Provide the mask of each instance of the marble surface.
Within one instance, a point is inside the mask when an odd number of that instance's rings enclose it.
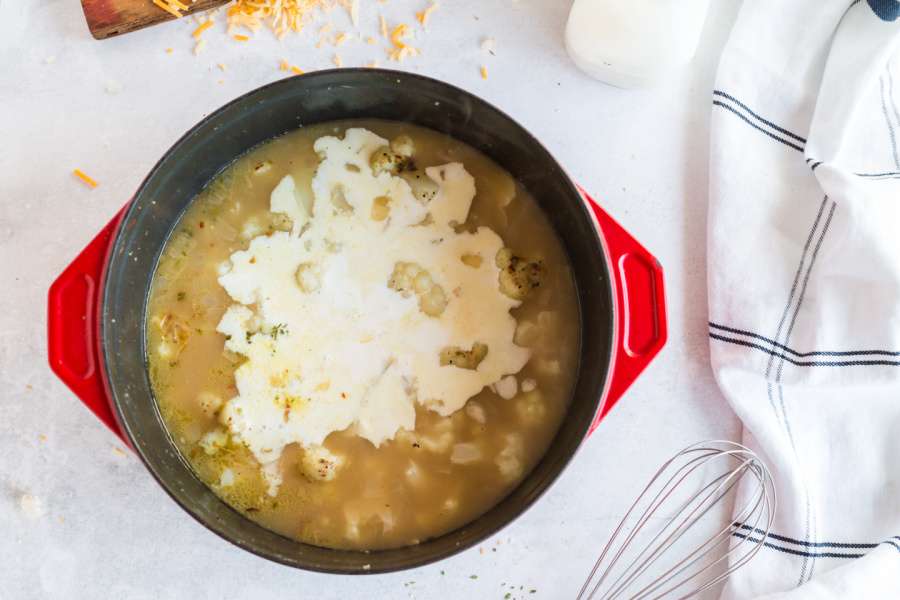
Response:
[[[592,437],[550,492],[518,521],[479,547],[419,570],[381,576],[337,577],[296,571],[253,557],[211,534],[181,511],[142,467],[48,370],[46,358],[46,291],[52,280],[130,195],[160,155],[191,125],[233,97],[285,75],[276,68],[281,57],[307,70],[330,67],[335,49],[315,49],[314,35],[295,36],[278,43],[265,32],[243,45],[226,37],[218,23],[203,55],[192,55],[191,23],[172,23],[100,43],[90,38],[76,0],[7,1],[0,6],[0,271],[0,473],[0,599],[75,598],[175,598],[505,598],[573,598],[608,534],[656,466],[681,446],[707,438],[738,438],[740,426],[718,391],[709,369],[706,330],[705,245],[709,100],[717,57],[738,8],[737,0],[714,2],[698,56],[690,71],[656,90],[622,91],[589,80],[572,66],[561,44],[568,3],[548,0],[446,1],[434,14],[427,32],[416,40],[424,54],[400,67],[450,81],[502,107],[540,138],[583,186],[660,258],[667,275],[671,337],[666,348]],[[362,0],[361,30],[376,33],[377,12],[408,23],[425,2]],[[362,65],[374,58],[386,65],[381,47],[352,41],[338,49],[346,66]],[[100,181],[92,191],[70,175],[76,166]],[[496,39],[495,56],[486,55],[478,45],[486,35]],[[481,64],[488,65],[489,79],[479,77]],[[727,519],[727,506],[712,518]]]

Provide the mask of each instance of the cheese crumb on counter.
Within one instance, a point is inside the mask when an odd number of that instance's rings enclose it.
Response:
[[[21,495],[18,502],[20,508],[25,516],[30,519],[37,519],[43,516],[44,512],[43,502],[40,498],[34,495],[26,493]]]
[[[92,189],[98,187],[98,182],[79,169],[77,168],[73,170],[73,175],[79,179],[85,184]]]
[[[203,22],[195,28],[191,35],[195,38],[199,38],[205,30],[211,27],[214,23],[212,19],[208,19]]]
[[[416,17],[420,24],[426,27],[431,14],[437,9],[439,5],[435,2],[430,5],[429,7],[422,11],[416,12]]]

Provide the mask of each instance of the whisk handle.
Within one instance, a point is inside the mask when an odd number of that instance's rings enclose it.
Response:
[[[663,270],[658,260],[607,213],[585,192],[581,191],[596,219],[604,246],[614,285],[613,296],[615,321],[614,350],[604,399],[591,427],[591,432],[596,428],[601,420],[663,347],[667,338],[667,321]]]

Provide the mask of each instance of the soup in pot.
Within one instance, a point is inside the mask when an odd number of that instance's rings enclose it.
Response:
[[[562,245],[534,200],[506,171],[478,151],[444,135],[408,124],[380,121],[342,121],[303,127],[255,148],[216,177],[191,204],[166,243],[154,276],[147,314],[147,352],[153,390],[169,434],[198,475],[223,500],[264,527],[299,541],[335,548],[378,549],[410,545],[455,529],[481,515],[511,491],[542,457],[565,414],[579,359],[579,315],[574,280]]]

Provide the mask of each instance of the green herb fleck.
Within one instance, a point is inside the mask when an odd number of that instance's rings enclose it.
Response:
[[[177,301],[183,301],[186,297],[186,293],[183,291],[179,291],[176,296]]]
[[[249,331],[248,331],[245,333],[246,343],[250,344],[251,342],[252,344],[252,337],[253,333]]]
[[[530,589],[529,592],[531,594],[535,594],[537,590],[535,589]]]
[[[445,575],[445,571],[443,570],[441,570],[440,573],[443,577]]]
[[[474,575],[470,575],[470,579],[474,580],[477,579],[478,579],[478,575],[472,574]]]
[[[512,594],[509,592],[508,592],[504,595],[504,599],[507,600],[511,598]]]
[[[287,335],[287,325],[284,323],[280,323],[273,326],[270,334],[274,341],[278,339],[279,335]]]

